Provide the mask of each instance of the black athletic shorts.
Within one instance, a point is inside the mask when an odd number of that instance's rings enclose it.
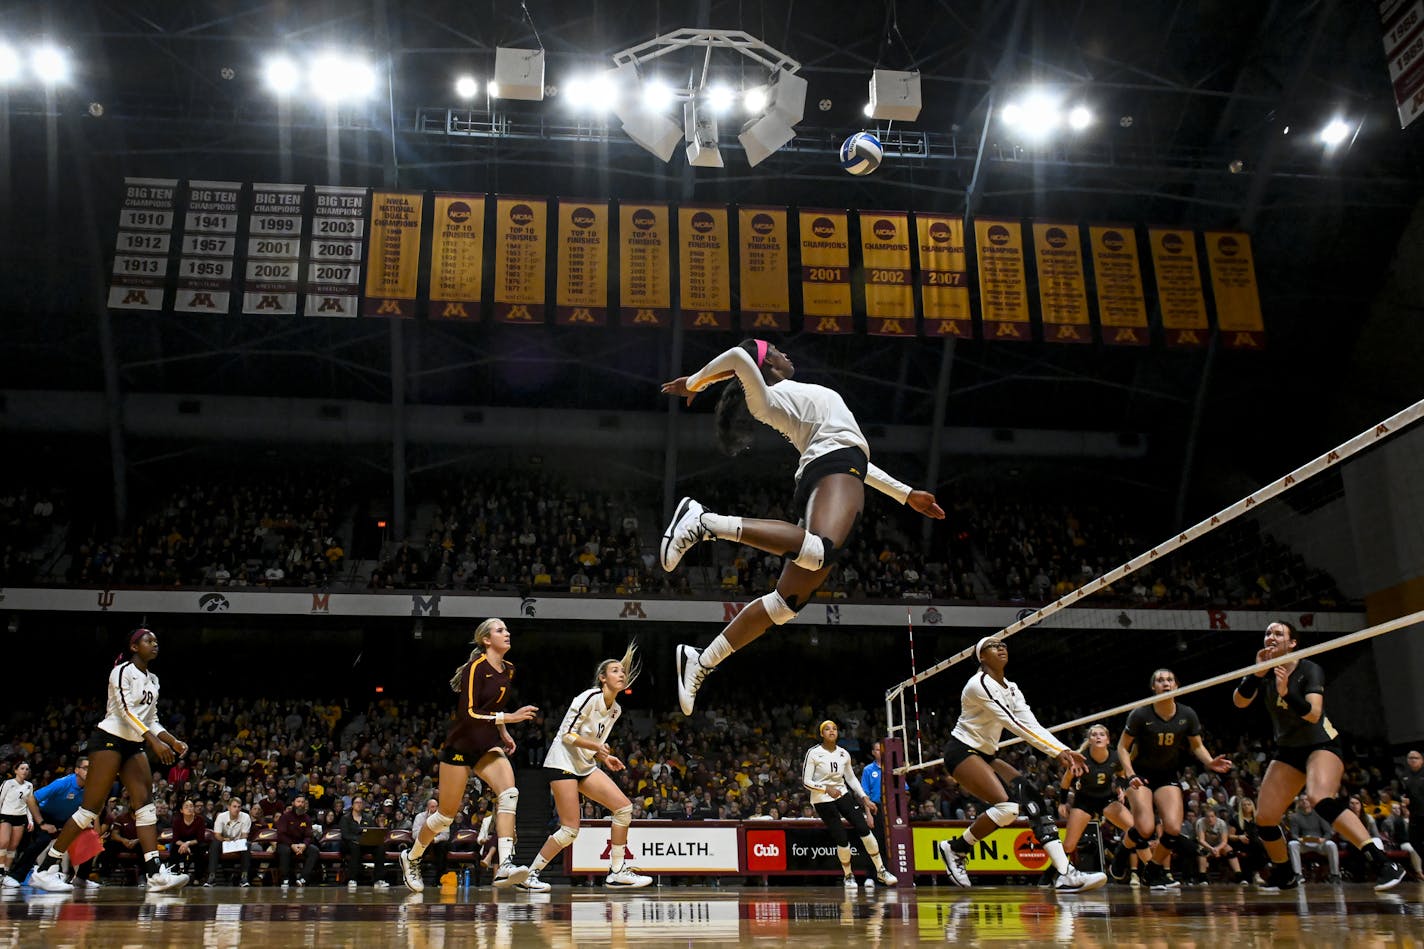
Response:
[[[457,746],[447,744],[443,745],[439,755],[439,761],[445,763],[468,768],[473,768],[478,761],[485,755],[492,752],[503,755],[502,740],[498,745],[481,749]]]
[[[86,749],[87,754],[92,755],[96,752],[105,751],[114,751],[119,752],[121,763],[136,755],[145,754],[146,750],[145,744],[141,741],[136,742],[120,738],[101,729],[97,729],[89,738]]]
[[[567,771],[563,769],[546,766],[542,769],[547,781],[552,784],[557,781],[569,780],[580,781],[590,776],[592,772],[584,775],[580,775]]]
[[[1180,774],[1174,769],[1135,769],[1136,776],[1142,779],[1151,790],[1155,791],[1159,788],[1171,786],[1180,789]]]
[[[868,465],[867,455],[857,447],[847,447],[832,451],[809,462],[796,481],[796,488],[793,500],[793,510],[799,515],[804,514],[809,499],[819,481],[832,474],[849,474],[864,482]]]
[[[1281,762],[1301,772],[1306,774],[1308,760],[1311,754],[1318,750],[1327,750],[1343,761],[1343,754],[1340,746],[1334,739],[1326,742],[1301,746],[1276,747],[1271,760]]]
[[[27,828],[29,821],[29,815],[23,814],[19,815],[0,815],[0,823],[6,824],[22,828]]]
[[[1107,807],[1115,801],[1115,797],[1099,795],[1080,794],[1075,795],[1072,808],[1083,811],[1095,818],[1100,818]]]
[[[943,750],[943,764],[947,772],[952,775],[955,769],[964,761],[972,756],[976,756],[987,762],[989,758],[982,753],[964,743],[951,735]]]

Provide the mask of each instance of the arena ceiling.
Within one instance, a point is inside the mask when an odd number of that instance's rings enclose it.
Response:
[[[13,44],[46,35],[70,51],[76,75],[52,95],[11,87],[3,101],[5,338],[0,364],[7,388],[198,392],[389,400],[396,385],[408,402],[654,407],[673,344],[614,329],[595,335],[570,331],[313,322],[288,325],[125,316],[105,322],[99,310],[123,175],[300,182],[678,200],[897,208],[1251,230],[1271,344],[1264,354],[1213,354],[964,342],[945,360],[942,343],[799,337],[790,341],[806,371],[832,376],[866,418],[882,422],[930,422],[937,384],[949,372],[948,423],[1113,429],[1185,438],[1203,393],[1203,418],[1239,432],[1243,410],[1289,440],[1338,405],[1346,364],[1369,366],[1376,353],[1356,349],[1404,231],[1424,192],[1424,124],[1398,129],[1375,4],[1353,0],[1044,2],[564,2],[142,2],[0,3],[0,34]],[[634,146],[612,125],[576,114],[558,94],[577,72],[609,65],[612,54],[681,27],[745,30],[800,62],[809,86],[807,111],[794,143],[753,169],[732,153],[724,169],[690,169],[680,154],[666,164]],[[259,82],[263,58],[283,49],[302,56],[327,47],[367,54],[380,66],[383,88],[367,105],[330,112],[299,101],[281,109]],[[993,121],[994,108],[1032,84],[1048,84],[1090,105],[1096,118],[1088,132],[1035,146]],[[496,46],[545,48],[550,96],[539,103],[457,99],[455,75],[489,76]],[[861,115],[871,69],[919,70],[925,103],[918,121],[887,126]],[[834,149],[847,134],[871,124],[894,144],[877,174],[856,180],[838,170]],[[1420,395],[1410,376],[1370,380],[1369,413]],[[1314,133],[1337,114],[1355,129],[1346,145],[1326,152]],[[685,366],[727,341],[690,335],[680,345]],[[1273,397],[1305,373],[1317,383]],[[1254,431],[1249,446],[1264,451],[1275,438]],[[731,76],[745,70],[733,58],[715,68]]]

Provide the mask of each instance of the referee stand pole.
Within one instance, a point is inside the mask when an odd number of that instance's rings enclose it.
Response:
[[[899,772],[905,765],[904,739],[890,737],[882,740],[882,796],[886,834],[885,863],[890,870],[898,879],[897,888],[906,889],[914,887],[913,839],[910,816],[910,802],[905,779]]]

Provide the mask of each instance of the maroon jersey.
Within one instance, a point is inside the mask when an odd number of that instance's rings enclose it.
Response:
[[[443,759],[458,764],[467,763],[471,765],[487,751],[502,748],[503,741],[495,722],[496,713],[503,711],[508,701],[514,673],[514,665],[505,659],[502,670],[494,669],[487,656],[481,655],[466,668],[458,695],[454,718],[446,738]],[[452,755],[470,756],[469,762],[453,760]]]

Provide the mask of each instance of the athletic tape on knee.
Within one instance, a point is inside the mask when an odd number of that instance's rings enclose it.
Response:
[[[796,617],[796,611],[787,604],[778,591],[773,590],[759,599],[773,623],[777,625],[784,625]]]
[[[139,827],[149,826],[153,826],[157,824],[157,815],[156,806],[150,802],[134,810],[135,825]]]
[[[519,797],[519,792],[517,788],[511,787],[499,793],[497,797],[497,812],[513,814],[517,812],[517,804]]]
[[[1283,839],[1283,833],[1279,825],[1264,825],[1258,824],[1258,836],[1263,841],[1271,841]]]
[[[97,814],[80,806],[76,811],[71,819],[82,831],[93,827],[97,819]]]
[[[561,849],[565,848],[572,844],[579,834],[579,828],[561,825],[552,836],[553,839]]]
[[[806,529],[801,547],[798,554],[792,558],[793,562],[807,570],[816,571],[821,569],[825,561],[825,546],[822,538]]]
[[[611,821],[613,825],[626,827],[630,825],[632,820],[632,805],[628,804],[612,812]]]
[[[1337,796],[1329,798],[1322,799],[1314,805],[1314,810],[1329,823],[1333,824],[1346,809],[1347,805],[1343,799]]]
[[[1019,812],[1019,807],[1016,803],[1006,802],[992,805],[985,812],[994,822],[998,826],[1003,827],[1011,825],[1017,819]]]
[[[425,827],[431,830],[433,834],[438,835],[448,829],[454,823],[454,817],[445,815],[443,812],[438,811],[426,818]]]

